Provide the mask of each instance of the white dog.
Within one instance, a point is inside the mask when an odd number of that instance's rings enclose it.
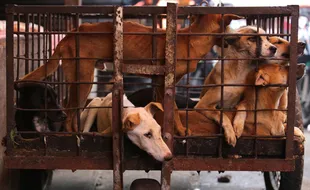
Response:
[[[153,117],[156,112],[160,110],[163,111],[162,104],[154,102],[150,102],[147,106],[143,107],[135,107],[127,98],[125,94],[123,97],[123,106],[124,106],[122,119],[123,125],[123,130],[127,135],[130,140],[141,149],[153,156],[156,160],[160,161],[169,160],[173,157],[171,152],[163,140],[161,134],[161,126],[157,123]],[[85,109],[81,114],[81,125],[83,128],[83,132],[89,132],[90,129],[96,117],[97,117],[97,128],[99,132],[106,134],[112,134],[112,93],[109,93],[106,97],[100,98],[98,97],[93,99],[86,107],[95,107],[104,106],[108,108],[99,108]]]

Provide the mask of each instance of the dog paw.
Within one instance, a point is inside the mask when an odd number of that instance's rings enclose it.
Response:
[[[182,136],[186,136],[186,128],[183,129],[178,131],[179,135]],[[188,128],[187,136],[191,136],[192,134],[191,130],[189,129]]]
[[[237,139],[234,131],[232,130],[228,130],[230,131],[225,130],[225,138],[228,144],[234,147],[236,146]]]
[[[244,126],[243,127],[242,123],[238,122],[235,122],[233,126],[235,133],[235,134],[237,138],[240,138],[243,132]]]
[[[300,138],[301,142],[304,142],[305,141],[305,137],[303,133],[299,128],[295,127],[294,128],[294,135]]]

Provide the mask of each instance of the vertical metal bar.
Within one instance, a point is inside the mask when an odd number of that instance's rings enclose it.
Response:
[[[16,80],[20,79],[19,78],[20,70],[20,58],[19,60],[20,56],[20,34],[17,34],[17,59],[18,57],[17,62],[17,66],[16,70],[17,70],[16,76]],[[18,18],[17,25],[17,31],[20,32],[20,14],[17,14],[17,20]]]
[[[223,117],[224,99],[223,100],[224,93],[224,61],[225,60],[221,59],[221,100],[220,119],[220,126],[222,126],[223,121]],[[219,137],[219,144],[218,157],[222,158],[222,149],[224,137],[224,135]],[[221,36],[221,57],[223,58],[225,57],[224,52],[224,38],[225,37]],[[223,14],[221,14],[221,33],[225,33],[225,28]],[[220,127],[220,134],[223,134],[223,127]]]
[[[29,55],[29,34],[27,33],[25,33],[25,59],[26,57],[25,62],[25,75],[29,73],[29,59],[28,61]],[[29,15],[27,14],[25,14],[25,32],[29,32]]]
[[[39,67],[41,62],[39,59],[41,59],[41,35],[39,34],[37,35],[38,39],[37,38],[38,42],[38,46],[37,44],[38,52],[37,59],[38,57],[37,67]],[[40,34],[41,30],[41,14],[38,14],[38,31]]]
[[[62,86],[63,85],[59,83],[58,86],[57,90],[58,92],[59,97],[58,100],[59,105],[62,101],[62,98],[60,97],[63,97],[62,90],[61,92]],[[57,15],[58,21],[58,27],[57,31],[60,32],[61,30],[61,24],[62,20],[60,20],[61,14],[59,14]],[[58,67],[57,72],[57,81],[60,82],[61,82],[61,67]],[[57,41],[56,45],[58,45],[58,44],[60,40],[60,35],[62,34],[58,34],[57,37]],[[54,47],[55,49],[56,47],[56,46]]]
[[[80,131],[80,110],[79,108],[81,107],[80,102],[80,65],[80,58],[79,60],[80,54],[80,43],[79,26],[79,20],[80,14],[78,13],[76,13],[75,18],[75,27],[77,32],[75,35],[76,54],[76,58],[79,58],[77,59],[76,60],[76,77],[77,85],[76,83],[77,95],[77,107],[78,107],[76,111],[76,115],[78,130],[79,133]],[[78,144],[77,143],[77,147],[78,149],[77,154],[80,155],[81,153],[80,145]],[[78,135],[79,138],[82,136]],[[74,124],[74,121],[73,122]]]
[[[290,16],[287,16],[287,34],[290,34]],[[289,36],[288,36],[286,36],[286,40],[288,40],[289,42],[290,38]]]
[[[34,17],[35,17],[33,13],[32,16],[32,22],[31,20],[32,24],[31,22],[32,26],[31,24],[32,28],[32,30],[31,39],[32,37],[31,42],[32,49],[31,56],[32,60],[31,61],[31,71],[35,70],[34,69],[34,57],[35,59],[34,54],[34,50],[35,52],[34,47],[34,32],[33,34],[34,30]]]
[[[13,62],[14,48],[13,27],[14,17],[14,9],[12,5],[6,7],[6,96],[7,102],[6,106],[7,124],[7,134],[9,134],[13,130],[15,125],[14,120],[14,85],[13,86],[14,80],[14,66]],[[7,147],[6,151],[8,154],[12,151],[13,145],[12,138],[11,140],[10,135],[7,135]]]
[[[165,83],[164,106],[165,111],[164,114],[164,138],[166,143],[173,153],[173,146],[174,124],[174,111],[169,110],[174,110],[175,92],[175,75],[176,53],[176,47],[177,33],[176,29],[177,15],[177,4],[171,3],[167,3],[167,23],[166,36],[165,59],[166,68],[165,77]],[[161,190],[170,190],[170,186],[172,167],[172,161],[164,161],[162,165],[161,176]]]
[[[258,87],[254,86],[255,90],[255,95],[254,99],[255,103],[254,108],[254,123],[255,131],[254,148],[254,153],[256,159],[257,157],[257,152],[258,148],[257,141],[257,105],[258,97],[257,88]],[[260,57],[260,50],[257,48],[256,51],[256,58]],[[259,41],[259,37],[257,38],[256,39],[256,47],[257,47],[261,46],[260,45]],[[258,60],[254,61],[256,62],[256,72],[258,69],[259,62]],[[260,19],[258,14],[257,17],[257,22]],[[259,27],[257,24],[257,31],[259,31]]]
[[[296,84],[296,79],[295,81],[296,76],[297,54],[297,48],[290,48],[290,62],[289,75],[289,79],[288,83],[289,83],[288,104],[288,114],[286,133],[286,159],[292,159],[293,157],[293,142],[294,130],[295,116],[295,112]],[[290,43],[291,47],[297,47],[298,33],[298,26],[299,10],[299,6],[297,5],[293,5],[288,7],[292,10],[291,25],[291,39]]]
[[[283,34],[284,32],[284,16],[280,16],[280,33]]]
[[[123,189],[123,166],[122,160],[123,148],[122,143],[123,145],[122,123],[121,118],[123,106],[122,98],[123,96],[123,75],[121,70],[123,62],[123,8],[119,6],[115,6],[115,12],[113,20],[114,20],[114,56],[113,54],[115,72],[114,75],[114,82],[115,80],[113,92],[112,111],[112,116],[113,120],[112,124],[113,140],[113,190],[119,190]]]

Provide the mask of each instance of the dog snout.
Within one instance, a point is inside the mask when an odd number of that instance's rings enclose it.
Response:
[[[273,54],[276,53],[277,48],[274,46],[270,46],[269,49]]]
[[[164,160],[167,161],[171,160],[172,158],[172,153],[170,152],[168,153],[164,156]]]

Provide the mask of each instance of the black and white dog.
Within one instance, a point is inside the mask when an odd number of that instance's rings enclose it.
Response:
[[[18,131],[35,131],[40,132],[59,131],[61,127],[54,124],[56,123],[63,122],[66,118],[66,114],[61,110],[56,110],[62,108],[57,101],[57,95],[51,86],[39,83],[29,82],[24,82],[22,83],[15,83],[14,89],[19,92],[19,96],[17,102],[17,107],[25,109],[44,109],[46,104],[48,109],[52,109],[56,111],[37,111],[21,110],[17,110],[15,114],[15,120]]]

